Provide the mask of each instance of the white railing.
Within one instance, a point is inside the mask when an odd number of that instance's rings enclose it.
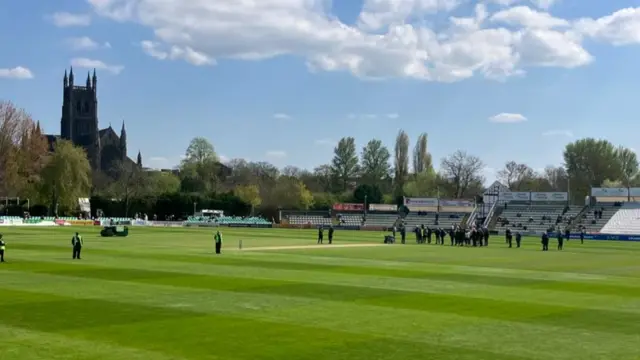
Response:
[[[477,212],[478,208],[476,205],[469,215],[467,219],[466,226],[468,227],[471,225],[475,224],[475,220],[477,216]]]
[[[491,219],[493,216],[498,203],[497,201],[493,203],[488,214],[487,215],[483,224],[483,227],[488,227]]]

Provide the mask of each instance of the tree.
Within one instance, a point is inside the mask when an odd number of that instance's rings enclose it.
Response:
[[[42,172],[41,182],[39,187],[40,193],[44,201],[48,203],[50,212],[53,211],[57,212],[58,207],[74,210],[78,207],[78,199],[88,197],[91,187],[91,168],[85,152],[80,148],[74,147],[71,142],[64,140],[58,140],[55,146],[55,151],[47,163]]]
[[[409,169],[409,136],[402,130],[400,130],[396,138],[395,145],[395,165],[394,188],[394,194],[399,197],[404,195],[403,190],[405,184],[408,177]]]
[[[122,202],[124,206],[124,216],[129,216],[129,211],[130,211],[133,199],[142,197],[149,194],[150,190],[150,186],[149,175],[141,169],[129,163],[120,162],[114,165],[113,172],[119,174],[118,178],[111,184],[111,194]]]
[[[279,208],[288,209],[307,209],[313,205],[313,196],[299,179],[293,177],[281,176],[278,180],[273,193],[275,201],[274,202]]]
[[[155,171],[153,172],[147,172],[147,178],[148,186],[147,193],[152,196],[156,197],[161,195],[172,194],[179,192],[181,184],[180,185],[180,180],[177,176],[172,173],[168,172],[163,172]]]
[[[427,145],[427,133],[423,133],[419,136],[413,151],[413,164],[414,174],[418,175],[428,170],[433,169],[431,156],[428,152]]]
[[[380,189],[377,185],[361,184],[354,189],[353,196],[353,201],[356,203],[365,203],[365,199],[367,204],[380,204],[383,200],[383,195]]]
[[[435,171],[432,169],[421,172],[407,182],[404,187],[404,192],[406,196],[413,197],[434,197],[438,195],[438,180]]]
[[[590,193],[590,188],[599,186],[606,180],[617,180],[621,178],[621,174],[620,163],[616,155],[616,149],[613,144],[606,140],[599,140],[591,138],[586,138],[567,144],[563,154],[568,176],[570,180],[571,187],[570,191],[575,201],[586,194]]]
[[[358,159],[356,151],[355,140],[353,137],[345,137],[340,140],[334,150],[334,155],[331,166],[333,175],[339,180],[342,191],[347,190],[350,182],[354,180],[357,175],[359,170],[358,165]]]
[[[38,136],[39,128],[25,111],[17,108],[12,103],[0,101],[0,195],[9,196],[16,196],[25,190],[25,185],[33,185],[38,172],[42,170],[48,149],[48,145],[45,140]],[[28,159],[35,159],[34,163],[29,163]],[[41,144],[46,144],[43,151]]]
[[[337,181],[332,171],[331,165],[325,164],[317,167],[313,169],[313,174],[322,192],[334,192],[336,185]]]
[[[484,166],[482,162],[478,157],[467,154],[465,151],[459,150],[442,160],[441,168],[442,176],[452,185],[452,195],[456,198],[462,198],[473,185],[478,183],[482,184],[484,180],[481,172]]]
[[[504,168],[497,173],[498,180],[508,186],[511,191],[519,191],[524,190],[531,185],[535,177],[535,171],[525,164],[519,164],[514,161],[510,161],[505,164]]]
[[[549,191],[562,192],[568,191],[568,175],[565,168],[561,167],[547,166],[541,176],[544,179],[548,182],[550,189]]]
[[[382,143],[382,141],[373,139],[369,141],[362,151],[361,158],[361,174],[364,180],[368,183],[377,185],[381,183],[382,180],[389,177],[391,170],[389,162],[391,156],[387,148]]]
[[[251,211],[253,215],[254,209],[260,206],[263,200],[260,197],[260,191],[257,185],[242,185],[244,186],[239,186],[234,190],[234,194],[244,202],[251,205]]]
[[[217,163],[218,159],[213,146],[208,140],[202,137],[197,137],[192,139],[186,151],[185,156],[182,163],[200,163],[198,164],[206,163],[212,161]]]
[[[620,179],[624,185],[624,187],[630,188],[631,184],[634,179],[638,174],[638,168],[639,166],[637,157],[635,152],[631,149],[621,146],[616,149],[615,154],[618,164],[620,171],[621,178]]]
[[[185,157],[182,162],[180,168],[180,173],[182,184],[182,189],[187,192],[215,192],[218,186],[219,180],[218,176],[220,171],[219,162],[214,150],[213,145],[207,140],[201,137],[196,137],[190,143],[185,153]]]

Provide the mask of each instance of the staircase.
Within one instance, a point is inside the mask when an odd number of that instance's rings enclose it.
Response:
[[[590,206],[589,205],[585,205],[582,209],[576,216],[569,226],[569,229],[572,230],[578,229],[582,224],[584,215],[590,210]]]
[[[502,213],[504,211],[504,207],[496,204],[492,209],[492,210],[487,218],[487,228],[490,230],[494,230],[499,217]]]
[[[474,215],[475,209],[474,212],[473,212],[469,214],[465,214],[463,218],[461,219],[460,224],[461,227],[467,227],[470,220],[471,222],[472,220],[472,216]],[[475,216],[474,217],[475,219]]]

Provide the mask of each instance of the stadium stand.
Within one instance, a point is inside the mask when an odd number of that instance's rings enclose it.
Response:
[[[426,227],[437,227],[445,229],[449,229],[454,225],[460,224],[468,212],[442,212],[438,213],[409,213],[404,219],[405,226],[410,230],[418,226],[424,225]]]
[[[337,213],[336,218],[338,220],[338,224],[344,226],[362,226],[363,222],[363,215],[359,214],[360,215],[348,214],[338,214]]]
[[[498,217],[495,228],[499,233],[504,233],[508,227],[514,231],[521,231],[529,233],[541,233],[546,231],[551,228],[558,228],[563,229],[570,224],[583,209],[580,207],[569,207],[564,204],[558,205],[524,205],[506,204],[506,206]]]
[[[614,212],[610,219],[606,222],[599,232],[606,234],[640,234],[640,204],[624,204],[618,211]],[[603,210],[603,221],[605,216]],[[593,212],[590,213],[593,217]]]
[[[256,217],[242,217],[226,216],[214,218],[208,217],[190,216],[185,223],[188,224],[207,224],[214,223],[220,225],[267,225],[272,223],[264,218]]]
[[[288,218],[289,224],[296,225],[323,225],[327,226],[332,225],[332,220],[329,216],[313,215],[289,215]]]
[[[603,232],[604,234],[603,228],[614,216],[621,208],[622,203],[598,203],[588,209],[579,225],[584,227],[586,233],[596,233]],[[597,211],[602,211],[602,216],[596,216]]]
[[[380,213],[368,213],[364,222],[364,226],[387,227],[391,227],[395,224],[399,217],[398,214]]]

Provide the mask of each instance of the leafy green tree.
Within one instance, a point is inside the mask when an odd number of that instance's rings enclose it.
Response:
[[[619,165],[621,178],[620,179],[623,183],[625,187],[630,188],[633,180],[638,174],[638,169],[639,165],[636,153],[631,149],[621,146],[616,149],[615,154]]]
[[[50,211],[56,211],[60,208],[72,210],[76,209],[78,205],[78,199],[88,197],[91,187],[91,166],[83,149],[74,146],[71,142],[64,140],[59,140],[55,146],[55,152],[53,153],[42,171],[41,182],[39,188],[39,192],[42,198],[49,206]]]
[[[361,184],[354,189],[353,196],[353,201],[356,203],[360,203],[364,204],[366,199],[366,204],[380,204],[383,200],[383,195],[380,189],[377,185]]]
[[[382,143],[382,141],[374,139],[369,141],[362,151],[361,158],[361,175],[364,181],[370,184],[377,185],[381,184],[385,179],[389,178],[391,171],[391,166],[389,162],[391,156],[389,151]]]
[[[563,155],[571,187],[570,191],[574,200],[579,200],[579,198],[589,193],[591,187],[598,187],[607,179],[616,181],[621,179],[621,165],[616,153],[616,149],[613,144],[606,140],[602,140],[591,138],[585,138],[566,145]]]
[[[273,194],[274,199],[277,199],[277,207],[285,209],[309,209],[313,204],[313,195],[299,179],[293,177],[281,176],[278,180],[275,188]]]
[[[438,195],[438,185],[437,176],[434,170],[432,169],[430,170],[426,170],[418,174],[416,174],[415,178],[410,179],[405,185],[404,190],[405,195],[409,197],[434,197]]]
[[[219,182],[220,165],[212,144],[204,138],[200,137],[196,137],[190,142],[180,167],[180,173],[182,184],[182,190],[188,192],[216,192]]]
[[[427,145],[428,141],[427,140],[428,136],[426,133],[422,133],[418,138],[417,142],[414,148],[413,155],[413,169],[415,174],[417,175],[425,171],[433,170],[432,160],[431,156],[428,151]]]
[[[234,188],[234,194],[238,197],[244,202],[251,205],[252,213],[253,214],[254,209],[260,206],[262,202],[260,195],[260,191],[257,185],[242,185]]]
[[[358,157],[356,152],[355,139],[352,137],[346,137],[341,139],[335,148],[331,168],[333,176],[339,180],[342,190],[347,190],[350,182],[354,181],[359,172]]]
[[[155,171],[147,173],[148,189],[148,194],[152,196],[158,196],[168,194],[173,194],[179,192],[181,186],[179,177],[170,172]]]
[[[409,138],[406,132],[400,130],[396,138],[395,147],[395,159],[394,194],[396,197],[400,197],[404,195],[404,186],[408,178],[409,170]]]

